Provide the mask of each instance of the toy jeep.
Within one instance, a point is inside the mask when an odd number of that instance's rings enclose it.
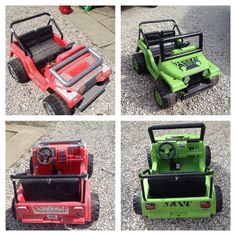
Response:
[[[141,183],[141,190],[136,190],[133,199],[133,206],[135,213],[152,219],[171,218],[190,218],[211,217],[222,210],[223,201],[220,187],[214,184],[213,178],[214,173],[209,167],[211,160],[211,152],[209,146],[206,146],[204,141],[205,125],[201,123],[194,124],[160,125],[148,127],[148,131],[152,142],[150,152],[147,153],[149,168],[138,175]],[[168,134],[160,136],[155,136],[154,132],[170,129],[188,129],[199,128],[201,129],[200,135],[187,133],[183,134]]]
[[[154,91],[155,100],[160,108],[168,108],[174,105],[179,99],[184,100],[216,85],[219,79],[219,75],[220,71],[218,67],[206,59],[202,52],[203,44],[203,34],[199,32],[185,34],[181,34],[179,28],[174,20],[154,20],[139,23],[139,31],[138,44],[136,52],[132,58],[133,66],[138,74],[144,73],[150,73],[156,82],[156,87]],[[173,28],[170,30],[166,30],[150,32],[144,32],[142,25],[158,23],[162,23],[169,22],[173,23]],[[198,45],[190,45],[190,43],[184,40],[187,38],[198,38]]]
[[[70,115],[74,114],[76,108],[80,111],[82,111],[101,94],[105,91],[108,78],[111,73],[111,68],[103,64],[103,59],[92,49],[82,44],[74,46],[74,42],[69,43],[63,39],[63,34],[55,21],[49,13],[42,13],[37,15],[32,16],[19,20],[13,21],[10,25],[11,33],[10,58],[14,56],[16,57],[7,63],[8,68],[11,75],[17,82],[24,83],[31,79],[42,91],[46,91],[51,94],[44,99],[43,104],[48,115]],[[40,17],[49,17],[48,23],[40,28],[18,35],[12,27],[22,22],[31,20]],[[60,35],[54,33],[52,25],[56,28]]]
[[[68,224],[84,224],[98,220],[99,214],[99,199],[97,194],[90,194],[90,186],[88,178],[92,175],[93,167],[93,155],[88,153],[86,145],[80,139],[78,140],[39,142],[32,150],[32,156],[30,162],[30,171],[22,174],[11,175],[11,180],[13,181],[14,197],[12,204],[12,212],[14,217],[22,223],[45,223]]]

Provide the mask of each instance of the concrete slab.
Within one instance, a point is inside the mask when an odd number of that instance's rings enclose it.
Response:
[[[115,34],[115,28],[114,19],[112,18],[109,18],[102,20],[101,23],[102,24],[107,28],[114,34]]]
[[[63,16],[68,19],[73,25],[86,34],[86,35],[93,43],[95,45],[102,49],[110,59],[114,62],[115,60],[115,45],[114,47],[115,41],[115,12],[114,8],[110,7],[98,7],[88,12],[85,11],[79,7],[73,6],[73,13]],[[113,49],[112,47],[113,44]]]
[[[110,45],[103,48],[103,50],[106,55],[109,55],[110,59],[115,62],[115,44],[114,43]]]
[[[81,30],[86,33],[88,37],[95,45],[99,47],[103,47],[115,41],[114,36],[107,28],[106,28],[94,19],[87,14],[83,13],[85,12],[79,8],[73,8],[73,13],[65,16],[68,19],[76,26]]]
[[[88,12],[88,14],[93,15],[93,14],[100,15],[106,17],[112,18],[113,17],[114,19],[115,15],[115,10],[113,6],[111,8],[110,6],[100,7],[99,6],[95,8]]]
[[[9,124],[11,125],[6,125],[6,168],[8,168],[13,164],[23,155],[44,135],[44,130],[45,129],[36,127],[20,125],[15,125]]]

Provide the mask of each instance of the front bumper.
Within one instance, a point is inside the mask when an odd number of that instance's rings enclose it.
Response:
[[[187,99],[191,97],[201,93],[202,92],[211,88],[217,84],[219,80],[219,76],[217,76],[212,78],[211,78],[209,83],[201,83],[197,85],[193,86],[195,87],[188,88],[186,89],[182,92],[181,93],[180,99],[183,100]]]

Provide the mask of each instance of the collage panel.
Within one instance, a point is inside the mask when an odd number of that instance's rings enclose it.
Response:
[[[6,127],[6,230],[115,230],[115,122],[105,122],[47,121],[7,121]]]
[[[115,111],[115,23],[115,6],[101,6],[89,8],[76,6],[6,6],[6,39],[7,45],[6,49],[7,53],[6,82],[6,114],[9,115],[83,115],[114,115]]]
[[[176,6],[122,6],[121,19],[121,63],[122,111],[122,115],[230,115],[230,6]]]
[[[230,188],[231,183],[230,172],[230,122],[226,121],[186,122],[167,122],[159,121],[155,122],[143,121],[126,121],[122,122],[121,135],[122,142],[121,149],[122,156],[121,173],[121,210],[122,230],[230,230],[231,215],[230,202],[230,197],[231,193]]]

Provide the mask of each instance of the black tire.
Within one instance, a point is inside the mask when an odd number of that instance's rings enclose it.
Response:
[[[89,152],[88,157],[88,177],[90,178],[92,176],[93,172],[93,168],[94,158],[93,154],[90,154]]]
[[[17,219],[16,214],[15,201],[15,199],[13,198],[11,207],[11,211],[14,219]]]
[[[176,93],[172,93],[169,87],[165,81],[161,78],[158,78],[156,85],[156,87],[154,91],[154,97],[158,106],[162,109],[166,109],[172,107],[177,101],[177,95]]]
[[[132,57],[132,61],[133,67],[139,75],[140,74],[144,74],[148,73],[148,68],[147,70],[145,59],[143,53],[139,53],[141,52],[134,54]]]
[[[69,108],[65,101],[60,98],[56,93],[52,93],[43,100],[43,104],[44,108],[46,111],[48,115],[73,115],[75,112],[75,108]]]
[[[150,169],[152,168],[152,162],[150,150],[148,147],[146,150],[147,154],[147,158],[149,170]]]
[[[142,215],[141,200],[141,191],[140,189],[136,189],[133,196],[133,208],[135,213],[139,215]]]
[[[33,165],[32,156],[30,159],[30,165],[29,163],[30,170],[30,174],[33,174]]]
[[[211,151],[209,146],[204,147],[206,148],[206,155],[205,164],[207,167],[210,166],[211,162]]]
[[[213,186],[215,187],[216,203],[216,212],[218,213],[222,211],[223,205],[223,198],[221,188],[217,185]]]
[[[97,221],[99,217],[100,207],[99,198],[98,194],[94,193],[91,193],[91,222],[96,221]]]
[[[30,80],[21,61],[19,58],[15,58],[7,63],[7,66],[10,74],[13,78],[14,79],[19,83],[25,83],[29,81]]]

